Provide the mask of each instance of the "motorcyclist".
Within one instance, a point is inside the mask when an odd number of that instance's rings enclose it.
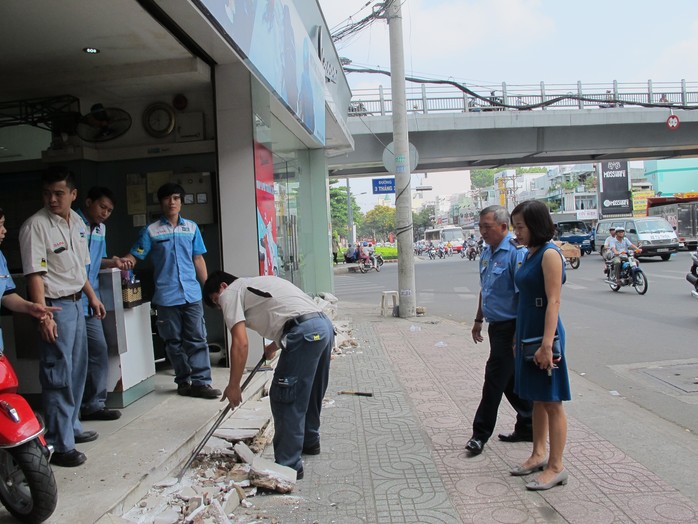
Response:
[[[359,251],[359,258],[365,260],[371,261],[371,258],[368,244],[369,243],[364,241]]]
[[[373,243],[369,243],[368,246],[368,254],[371,261],[371,267],[374,268],[377,266],[377,262],[375,252],[375,247],[371,244]]]
[[[357,248],[353,245],[350,244],[347,250],[344,255],[345,261],[346,263],[355,262],[357,259],[356,254]]]
[[[467,247],[466,251],[466,255],[468,255],[472,252],[477,253],[477,246],[478,244],[473,235],[472,233],[468,239],[467,239],[466,243]]]
[[[625,236],[625,229],[622,227],[617,227],[615,231],[615,238],[610,243],[610,249],[613,255],[612,264],[616,284],[620,286],[620,271],[622,259],[622,255],[626,255],[631,249],[638,253],[642,251],[641,249],[630,242]]]
[[[609,229],[609,236],[605,239],[603,247],[601,249],[601,254],[605,260],[610,260],[613,258],[613,254],[610,250],[610,246],[611,242],[615,240],[616,228],[611,226]]]

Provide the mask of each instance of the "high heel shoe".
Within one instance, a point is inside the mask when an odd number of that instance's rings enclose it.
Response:
[[[568,472],[564,469],[559,473],[550,481],[546,483],[539,483],[538,480],[534,480],[525,485],[526,489],[535,491],[546,490],[550,489],[558,485],[566,485],[568,481]]]
[[[524,476],[539,471],[541,471],[547,467],[547,460],[543,460],[543,461],[535,465],[526,468],[522,466],[517,466],[510,471],[511,476]]]

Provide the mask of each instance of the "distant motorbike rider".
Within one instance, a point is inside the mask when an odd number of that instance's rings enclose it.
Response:
[[[347,250],[344,255],[345,261],[346,262],[348,263],[357,261],[357,248],[353,245],[350,244]]]
[[[610,249],[613,255],[612,264],[616,284],[620,285],[620,271],[622,259],[622,255],[627,255],[628,251],[631,249],[640,254],[641,249],[630,242],[625,236],[625,229],[622,227],[617,227],[615,231],[616,235],[614,239],[610,243]]]
[[[613,258],[613,254],[610,249],[611,242],[615,240],[616,231],[616,227],[609,227],[609,236],[605,239],[604,244],[601,250],[601,254],[605,260],[610,260]]]

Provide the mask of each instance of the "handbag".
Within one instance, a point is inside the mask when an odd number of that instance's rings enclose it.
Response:
[[[533,362],[535,352],[536,352],[542,343],[543,337],[534,337],[521,340],[521,347],[524,361],[529,362]],[[561,349],[559,337],[557,334],[554,336],[552,350],[553,356],[553,360],[559,360],[561,357]]]

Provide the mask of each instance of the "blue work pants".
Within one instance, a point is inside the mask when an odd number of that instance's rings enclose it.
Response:
[[[275,434],[273,439],[275,462],[299,471],[302,466],[301,457],[302,449],[314,446],[320,442],[320,414],[323,400],[328,384],[331,352],[334,340],[334,330],[332,322],[327,317],[323,316],[307,320],[295,326],[287,332],[285,347],[281,353],[270,390],[270,404],[275,426]]]
[[[88,346],[88,355],[87,374],[81,409],[82,414],[90,414],[104,409],[107,397],[108,359],[108,348],[101,319],[92,316],[85,318]]]
[[[211,384],[211,371],[206,329],[204,319],[202,301],[174,306],[157,306],[157,325],[158,333],[165,343],[166,353],[175,373],[175,381],[178,385],[190,383],[197,386]]]
[[[63,308],[52,313],[57,326],[58,336],[55,343],[40,342],[41,355],[39,377],[42,388],[43,413],[46,426],[46,441],[53,446],[56,452],[66,452],[75,449],[74,435],[83,432],[78,417],[85,384],[87,368],[87,339],[83,306],[81,301],[46,299],[47,305]]]

